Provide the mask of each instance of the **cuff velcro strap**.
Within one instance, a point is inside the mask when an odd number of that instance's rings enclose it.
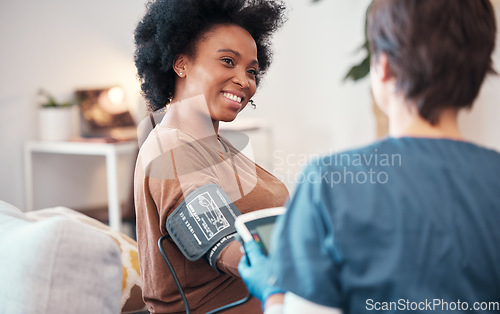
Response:
[[[221,188],[214,184],[207,184],[191,192],[177,208],[171,213],[167,219],[166,226],[167,231],[180,250],[186,258],[192,261],[198,260],[208,252],[207,259],[211,265],[215,268],[216,259],[222,250],[232,239],[236,231],[234,225],[235,220],[241,213]]]

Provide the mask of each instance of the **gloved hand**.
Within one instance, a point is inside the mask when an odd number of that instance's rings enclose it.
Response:
[[[269,296],[276,293],[283,293],[283,291],[269,283],[270,275],[270,261],[262,252],[258,244],[254,241],[245,243],[245,248],[247,256],[243,255],[238,266],[238,270],[250,293],[257,298],[264,304]]]

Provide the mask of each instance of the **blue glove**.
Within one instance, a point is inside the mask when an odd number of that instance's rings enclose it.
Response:
[[[276,293],[283,293],[282,290],[269,284],[270,274],[270,261],[262,252],[258,244],[254,241],[245,243],[245,248],[246,254],[241,259],[238,266],[238,270],[250,293],[257,298],[264,304],[268,297]]]

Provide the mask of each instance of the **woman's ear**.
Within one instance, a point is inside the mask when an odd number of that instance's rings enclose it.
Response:
[[[182,78],[186,76],[186,71],[188,60],[187,56],[181,54],[176,57],[176,58],[173,65],[173,69],[177,74],[180,78]]]

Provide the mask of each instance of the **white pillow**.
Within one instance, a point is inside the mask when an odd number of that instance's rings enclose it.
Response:
[[[3,313],[68,313],[85,314],[92,313],[115,314],[120,312],[120,303],[122,272],[119,249],[111,238],[86,225],[61,216],[56,216],[38,221],[32,220],[18,209],[0,200],[0,306]]]

